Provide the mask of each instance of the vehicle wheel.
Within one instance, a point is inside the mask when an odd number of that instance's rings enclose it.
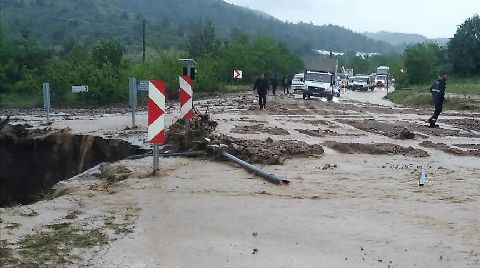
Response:
[[[303,96],[304,101],[307,97],[304,93]]]
[[[328,96],[327,101],[329,101],[329,102],[333,100],[333,95],[329,95],[331,96]]]

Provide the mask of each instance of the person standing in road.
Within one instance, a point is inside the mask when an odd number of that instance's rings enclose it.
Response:
[[[282,84],[284,92],[284,94],[289,94],[289,80],[288,76],[284,76],[282,80]]]
[[[278,86],[278,80],[276,75],[274,75],[271,79],[272,92],[275,97],[276,94],[276,90]]]
[[[443,110],[443,104],[445,100],[445,93],[447,82],[449,77],[447,72],[442,72],[441,74],[430,88],[434,105],[435,105],[435,109],[434,113],[431,118],[426,122],[428,122],[430,127],[437,127],[436,123],[439,115],[440,115]]]
[[[269,83],[267,78],[264,77],[266,76],[262,73],[256,80],[254,84],[254,90],[256,90],[258,94],[259,98],[259,100],[260,110],[265,109],[266,109],[266,98],[268,91],[269,87]]]

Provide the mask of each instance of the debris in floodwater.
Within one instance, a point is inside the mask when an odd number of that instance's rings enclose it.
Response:
[[[245,161],[254,164],[263,164],[276,165],[283,164],[288,158],[297,157],[311,157],[322,156],[324,152],[322,145],[311,145],[301,141],[288,140],[274,141],[270,138],[264,141],[260,140],[243,140],[223,135],[212,138],[212,144],[220,146],[222,144],[226,146],[226,151]]]
[[[267,164],[274,165],[283,164],[288,158],[295,157],[301,157],[320,156],[324,154],[323,146],[319,145],[310,145],[304,142],[291,140],[275,141],[269,137],[265,141],[257,140],[243,140],[224,135],[215,135],[213,133],[218,123],[210,119],[208,115],[196,114],[190,124],[187,123],[183,120],[179,120],[170,127],[167,133],[167,144],[166,149],[172,151],[180,151],[205,150],[208,145],[223,146],[225,151],[239,158],[252,164]],[[213,155],[215,159],[223,159],[223,155]]]
[[[419,177],[419,186],[424,186],[426,182],[427,178],[427,173],[425,168],[423,166]]]
[[[188,121],[181,119],[177,121],[168,128],[167,135],[167,143],[169,147],[173,147],[171,151],[205,150],[209,142],[204,139],[209,138],[217,127],[218,123],[210,119],[209,114],[201,114],[195,113],[192,120]]]
[[[413,139],[415,138],[415,134],[406,128],[403,128],[399,133],[397,137],[399,139],[404,140],[409,139]]]

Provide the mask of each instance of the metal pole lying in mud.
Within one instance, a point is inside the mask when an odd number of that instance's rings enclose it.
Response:
[[[263,170],[252,165],[225,152],[223,152],[224,157],[228,160],[231,161],[245,169],[265,179],[268,181],[277,185],[284,184],[289,184],[290,182],[291,181],[285,180],[283,180],[274,174],[272,174],[268,173]]]

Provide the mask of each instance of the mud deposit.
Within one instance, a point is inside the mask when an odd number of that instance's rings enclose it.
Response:
[[[216,128],[218,123],[210,119],[209,115],[195,114],[190,122],[188,122],[182,119],[178,120],[173,124],[169,128],[167,132],[167,142],[169,146],[175,151],[198,150],[204,150],[208,143],[205,139],[209,137]]]
[[[15,203],[28,204],[36,201],[48,192],[54,184],[74,176],[102,162],[114,161],[126,158],[131,154],[137,153],[137,148],[124,141],[116,140],[107,140],[100,137],[76,135],[63,131],[51,133],[47,131],[30,131],[23,126],[15,126],[7,125],[0,133],[0,154],[3,158],[0,162],[0,206],[10,205]]]
[[[414,139],[415,135],[406,127],[407,124],[404,126],[398,124],[398,123],[394,125],[392,124],[385,123],[374,120],[337,120],[338,122],[352,126],[360,130],[368,132],[385,136],[390,138],[397,139]]]
[[[332,141],[327,141],[325,145],[340,153],[353,154],[360,154],[383,155],[401,155],[413,157],[427,157],[430,155],[425,151],[420,149],[416,149],[412,147],[404,147],[399,145],[388,143],[365,144],[355,143],[339,143]]]
[[[466,119],[445,120],[445,123],[449,124],[461,129],[469,131],[480,131],[480,120],[473,119],[469,118],[464,118]]]
[[[310,145],[304,142],[291,140],[275,141],[269,138],[263,141],[261,140],[242,140],[222,135],[212,142],[215,144],[223,144],[228,146],[227,151],[243,160],[251,163],[275,165],[284,163],[286,159],[296,157],[311,157],[322,156],[324,152],[322,145]]]
[[[420,133],[431,136],[446,136],[469,137],[480,137],[480,135],[473,133],[454,129],[436,128],[430,128],[425,125],[424,126],[412,123],[401,121],[403,122],[396,122],[395,124],[383,122],[381,122],[374,120],[340,120],[337,121],[344,124],[350,125],[360,130],[396,139],[406,139],[404,128],[410,132],[415,133]],[[410,136],[406,137],[414,138]]]
[[[473,148],[469,150],[463,150],[456,148],[451,147],[446,144],[442,143],[434,143],[430,141],[425,141],[419,144],[419,145],[426,148],[430,148],[439,150],[449,154],[460,156],[476,156],[480,157],[480,149],[475,149]]]
[[[299,133],[314,137],[320,137],[339,136],[350,136],[355,137],[362,136],[362,134],[353,134],[341,133],[343,134],[327,129],[328,130],[324,130],[318,129],[320,130],[299,129],[294,129]]]
[[[288,131],[284,129],[276,127],[267,127],[264,125],[260,124],[256,124],[254,125],[240,126],[236,126],[232,129],[231,133],[244,134],[259,134],[264,133],[272,135],[277,135],[282,136],[289,135]]]
[[[480,144],[455,144],[456,148],[457,147],[468,149],[475,149],[480,150]]]

